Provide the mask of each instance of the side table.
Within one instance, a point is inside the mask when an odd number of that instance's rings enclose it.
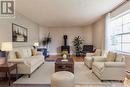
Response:
[[[16,80],[18,77],[17,73],[18,74],[17,64],[13,63],[6,63],[1,65],[0,66],[0,72],[5,72],[6,74],[7,79],[8,78],[9,87],[11,84],[11,78],[10,80],[11,75],[12,74],[10,74],[12,70],[16,70]]]

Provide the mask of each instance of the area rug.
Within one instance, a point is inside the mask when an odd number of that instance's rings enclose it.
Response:
[[[47,84],[49,85],[42,85],[44,84],[36,85],[38,84],[34,85],[35,84],[31,85],[33,84],[29,85],[13,85],[13,87],[51,87],[51,85]],[[92,85],[88,84],[90,85],[76,85],[72,87],[112,87],[114,86],[106,85],[102,85],[104,84],[100,85],[102,84],[98,85]],[[115,85],[115,87],[116,87],[116,86]]]
[[[55,68],[54,62],[45,62],[45,64],[44,64],[34,72],[32,74],[30,78],[29,79],[26,75],[22,77],[16,81],[15,80],[14,84],[50,84],[51,82],[51,76],[54,72],[54,68]],[[76,85],[81,84],[110,84],[110,82],[102,82],[93,74],[91,70],[90,70],[85,66],[83,62],[75,62],[74,69],[75,80],[74,82]]]

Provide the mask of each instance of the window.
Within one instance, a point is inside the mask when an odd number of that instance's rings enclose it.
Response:
[[[130,11],[126,12],[126,13],[116,17],[117,18],[112,18],[110,22],[111,27],[108,33],[112,33],[110,35],[110,40],[109,41],[111,42],[110,45],[111,50],[122,52],[126,53],[130,53]]]

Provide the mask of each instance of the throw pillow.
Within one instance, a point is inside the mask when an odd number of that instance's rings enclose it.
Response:
[[[109,52],[107,56],[107,61],[110,62],[114,62],[116,58],[116,53],[110,52]]]
[[[16,51],[15,54],[17,59],[23,58],[22,57],[20,53]]]
[[[31,49],[32,53],[32,56],[36,56],[38,53],[37,54],[37,49]]]
[[[115,62],[123,62],[123,59],[126,58],[122,55],[119,55],[119,53],[116,58]]]

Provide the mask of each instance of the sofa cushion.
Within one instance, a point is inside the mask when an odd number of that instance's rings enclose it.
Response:
[[[95,54],[94,52],[94,56],[101,56],[101,49],[96,49]]]
[[[10,51],[8,57],[8,59],[16,59],[16,55],[14,51]]]
[[[104,62],[94,62],[93,65],[95,67],[100,71],[102,70],[104,66]]]
[[[27,48],[28,57],[32,56],[31,48]]]
[[[26,60],[24,61],[26,65],[32,66],[38,63],[44,59],[39,55],[40,56],[34,56],[26,58],[23,58]]]
[[[115,62],[123,62],[123,61],[125,57],[122,55],[117,55]]]
[[[112,52],[108,52],[107,58],[107,62],[114,62],[116,58],[116,53]]]
[[[21,48],[22,54],[23,52],[23,57],[25,58],[26,57],[30,57],[29,53],[28,52],[28,48]]]

